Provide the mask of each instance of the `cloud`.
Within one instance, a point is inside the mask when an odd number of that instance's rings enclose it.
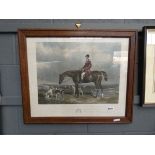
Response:
[[[119,51],[120,49],[120,43],[87,43],[67,42],[41,42],[36,44],[37,58],[37,64],[38,80],[39,82],[43,81],[50,82],[58,82],[58,78],[59,74],[67,70],[77,70],[82,68],[85,62],[85,56],[86,54],[90,54],[90,58],[92,62],[93,68],[92,66],[92,70],[106,70],[108,73],[108,75],[111,75],[111,80],[118,76],[114,76],[113,78],[113,74],[117,75],[118,73],[119,75],[118,66],[113,69],[113,61],[114,51]]]

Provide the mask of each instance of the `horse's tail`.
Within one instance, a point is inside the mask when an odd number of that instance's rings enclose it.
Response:
[[[105,81],[109,80],[108,79],[107,73],[105,71],[101,71],[101,72],[103,76]]]

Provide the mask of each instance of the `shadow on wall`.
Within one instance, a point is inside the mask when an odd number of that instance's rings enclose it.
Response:
[[[138,64],[138,72],[136,73],[139,73],[135,76],[138,76],[138,80],[137,84],[136,88],[137,86],[137,92],[140,96],[140,101],[141,105],[143,101],[142,97],[143,95],[142,89],[143,91],[143,76],[139,76],[139,75],[143,75],[144,69],[144,65],[143,63],[144,59],[144,55],[142,54],[144,51],[144,44],[143,46],[144,42],[143,37],[144,37],[142,32],[139,32],[138,35],[138,50],[137,54]]]

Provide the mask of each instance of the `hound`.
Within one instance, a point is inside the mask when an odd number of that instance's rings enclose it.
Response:
[[[91,93],[93,97],[102,98],[104,97],[104,95],[101,89],[94,89],[96,90],[91,90]]]
[[[52,98],[54,94],[54,92],[53,94],[54,88],[50,87],[48,91],[46,92],[45,97],[48,99]]]
[[[58,100],[64,100],[64,90],[56,88],[54,91],[54,95],[57,101]]]

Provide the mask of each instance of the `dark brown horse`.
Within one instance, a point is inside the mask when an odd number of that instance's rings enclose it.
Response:
[[[105,81],[107,81],[108,80],[107,73],[103,71],[91,71],[91,73],[89,77],[85,77],[82,81],[81,78],[81,70],[72,70],[70,71],[66,71],[59,75],[59,83],[60,85],[63,81],[65,77],[71,77],[75,85],[75,94],[78,98],[79,96],[79,92],[78,87],[79,83],[87,83],[94,82],[96,89],[102,89],[102,85],[101,84],[103,76]]]

